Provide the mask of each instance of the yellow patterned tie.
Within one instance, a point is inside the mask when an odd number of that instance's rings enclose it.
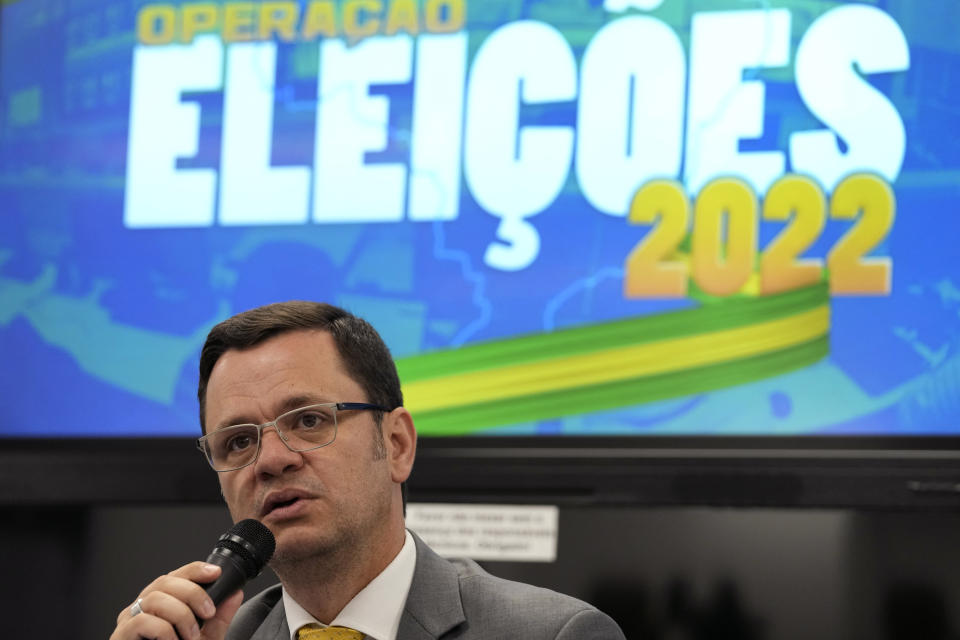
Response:
[[[315,624],[310,624],[299,628],[297,632],[297,640],[363,640],[364,634],[356,630],[344,627],[321,627]]]

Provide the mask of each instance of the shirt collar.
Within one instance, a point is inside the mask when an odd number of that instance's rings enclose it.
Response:
[[[386,568],[349,601],[332,622],[330,626],[345,626],[363,632],[370,640],[395,640],[413,576],[416,563],[416,548],[411,534],[406,530],[404,546]],[[321,624],[301,606],[283,588],[282,597],[291,640],[295,640],[297,629],[306,624]]]

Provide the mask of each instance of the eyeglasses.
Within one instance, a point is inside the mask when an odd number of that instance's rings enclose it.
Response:
[[[197,439],[197,446],[205,455],[212,468],[218,472],[232,471],[249,465],[257,459],[261,448],[262,433],[265,428],[273,426],[285,447],[295,452],[308,451],[326,446],[334,442],[337,434],[337,412],[349,410],[364,410],[389,411],[379,405],[364,403],[343,402],[339,403],[320,403],[292,410],[279,416],[275,420],[259,424],[241,424],[215,430]]]

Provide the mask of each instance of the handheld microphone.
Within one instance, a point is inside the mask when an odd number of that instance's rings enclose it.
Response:
[[[221,575],[213,582],[205,586],[205,590],[212,600],[215,606],[219,606],[223,600],[241,588],[248,580],[258,576],[275,551],[275,539],[270,530],[260,522],[254,519],[246,519],[237,523],[227,532],[221,536],[205,562],[222,567]]]

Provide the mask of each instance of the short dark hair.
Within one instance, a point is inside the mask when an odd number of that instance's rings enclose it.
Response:
[[[227,350],[251,348],[279,334],[300,330],[322,330],[331,334],[348,373],[363,389],[367,396],[366,401],[392,410],[403,405],[401,387],[395,364],[389,350],[376,330],[366,321],[338,307],[324,303],[304,301],[289,301],[266,305],[237,314],[219,323],[210,332],[200,353],[198,396],[201,428],[206,433],[205,420],[206,392],[209,379],[216,362]],[[381,415],[376,413],[379,427]]]

